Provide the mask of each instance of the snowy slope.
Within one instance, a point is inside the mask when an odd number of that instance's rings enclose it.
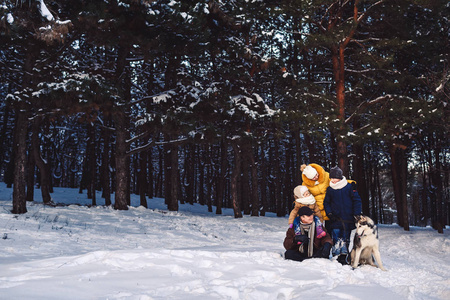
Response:
[[[149,209],[133,206],[127,211],[116,211],[109,207],[89,207],[76,205],[48,207],[38,203],[28,203],[28,213],[21,215],[11,215],[12,189],[7,189],[2,182],[0,188],[0,270],[0,299],[259,299],[428,299],[450,299],[450,232],[448,227],[442,235],[429,228],[412,227],[409,233],[394,225],[380,225],[379,230],[381,253],[387,272],[367,266],[354,270],[333,260],[312,259],[301,263],[283,260],[284,249],[282,244],[287,226],[287,218],[246,216],[241,219],[234,219],[230,210],[226,210],[224,215],[209,214],[206,208],[198,205],[180,205],[180,212],[168,212],[160,199],[149,199]],[[55,202],[87,204],[86,195],[70,189],[56,189],[52,197]],[[132,196],[132,205],[137,206],[139,199]],[[101,204],[102,199],[98,197],[97,203]],[[41,191],[35,190],[38,198]]]

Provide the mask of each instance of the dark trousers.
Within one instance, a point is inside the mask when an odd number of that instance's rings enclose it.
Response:
[[[299,252],[298,250],[287,250],[285,253],[285,259],[293,260],[296,261],[300,261],[300,262],[308,258],[307,255],[304,254]]]
[[[306,254],[302,253],[297,250],[287,250],[285,253],[285,259],[287,259],[297,261],[302,261],[306,259],[308,259],[308,257]],[[331,245],[331,244],[327,242],[321,249],[317,250],[314,252],[313,257],[318,258],[328,258],[330,253]]]

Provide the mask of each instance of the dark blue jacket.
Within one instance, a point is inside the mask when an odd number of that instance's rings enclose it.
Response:
[[[327,188],[325,197],[324,202],[324,206],[326,214],[329,215],[331,212],[338,220],[331,223],[331,228],[338,228],[342,227],[342,221],[348,224],[353,224],[355,220],[353,215],[357,215],[361,214],[362,208],[362,204],[361,199],[356,189],[356,186],[350,183],[349,182],[346,186],[341,189],[334,189],[330,187]]]

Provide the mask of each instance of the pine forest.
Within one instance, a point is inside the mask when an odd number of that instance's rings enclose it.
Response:
[[[139,194],[142,207],[154,197],[164,198],[168,210],[177,212],[179,203],[197,203],[220,215],[223,208],[233,208],[235,217],[264,215],[269,212],[284,218],[292,208],[294,187],[302,183],[300,167],[304,164],[316,163],[328,171],[337,164],[347,177],[355,180],[363,202],[363,212],[379,223],[395,223],[407,230],[412,226],[431,226],[441,233],[450,222],[450,144],[449,133],[450,67],[450,4],[444,0],[209,0],[199,1],[93,0],[87,1],[9,0],[0,2],[0,178],[12,191],[13,214],[27,213],[27,202],[35,200],[34,187],[39,188],[44,204],[55,205],[51,197],[54,186],[78,189],[96,205],[112,206],[119,211],[128,209],[131,194]],[[102,199],[97,199],[96,191],[101,191]]]

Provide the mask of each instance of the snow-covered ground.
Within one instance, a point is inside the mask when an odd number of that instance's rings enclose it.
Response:
[[[448,227],[442,235],[429,228],[412,227],[409,233],[395,225],[379,225],[381,254],[387,273],[368,265],[354,270],[347,266],[343,266],[334,260],[312,259],[300,263],[283,259],[284,248],[282,244],[287,226],[287,218],[278,218],[274,216],[234,218],[231,210],[225,210],[224,216],[208,213],[207,208],[197,205],[180,205],[180,212],[167,212],[162,199],[149,199],[149,210],[138,206],[138,196],[132,196],[132,207],[127,211],[117,211],[109,207],[89,207],[76,205],[50,207],[40,204],[40,190],[36,190],[37,203],[28,203],[28,214],[12,215],[12,190],[0,183],[0,298],[5,299],[249,299],[397,299],[450,299],[450,231]],[[76,190],[57,188],[52,196],[55,203],[86,204],[90,201]],[[96,203],[103,204],[99,194]]]

